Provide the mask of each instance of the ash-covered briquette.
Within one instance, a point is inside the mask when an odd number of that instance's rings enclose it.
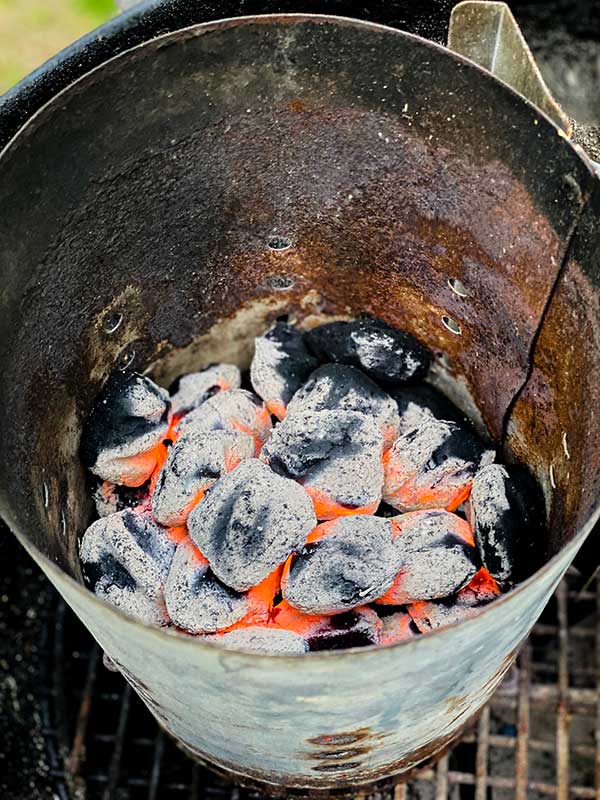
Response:
[[[397,605],[423,600],[442,598],[456,593],[470,581],[477,571],[476,554],[471,529],[468,523],[456,515],[442,510],[428,510],[399,515],[391,520],[394,532],[395,560],[398,570],[391,587],[377,599],[378,603]]]
[[[544,533],[546,520],[544,501],[540,487],[525,467],[494,464],[483,468],[475,476],[470,499],[469,512],[477,546],[483,563],[495,580],[505,587],[509,587],[526,578],[540,565],[545,553]]]
[[[418,428],[426,421],[432,418],[454,422],[461,426],[471,425],[467,417],[443,394],[430,384],[425,383],[420,385],[388,388],[388,392],[397,404],[400,416],[399,435],[403,435],[413,429]]]
[[[311,500],[303,488],[293,481],[276,474],[265,464],[255,459],[248,459],[221,478],[206,494],[202,502],[193,509],[188,518],[190,537],[208,560],[215,575],[228,586],[239,591],[245,591],[258,584],[269,575],[293,553],[302,547],[308,534],[317,524]]]
[[[319,362],[306,347],[302,332],[285,322],[280,320],[262,336],[255,339],[255,351],[250,370],[250,377],[253,388],[264,401],[269,411],[281,420],[285,417],[287,405],[295,393],[318,366]]]
[[[250,606],[246,595],[235,592],[218,581],[212,573],[208,562],[188,537],[179,544],[170,568],[165,589],[165,602],[171,621],[177,626],[193,634],[212,633],[226,628],[243,619],[248,613]]]
[[[311,534],[310,541],[297,556],[292,558],[282,584],[283,597],[290,605],[306,614],[315,615],[340,613],[371,602],[385,593],[392,584],[397,573],[399,564],[397,551],[392,536],[392,525],[389,520],[365,515],[355,515],[341,518],[317,527]]]
[[[218,480],[224,473],[233,470],[241,461],[254,457],[255,443],[252,436],[237,430],[218,430],[205,432],[192,428],[177,439],[170,449],[168,457],[158,476],[152,499],[152,512],[159,523],[169,526],[179,526],[185,524],[191,510],[202,498],[204,492]]]
[[[269,436],[272,429],[271,418],[269,412],[261,399],[253,393],[242,389],[236,389],[221,392],[206,401],[199,407],[185,415],[178,424],[177,431],[180,436],[191,430],[206,432],[211,430],[234,429],[251,435],[256,442],[256,453]]]
[[[97,486],[93,495],[95,506],[99,517],[105,517],[123,510],[128,509],[139,511],[150,511],[151,507],[150,486],[150,480],[138,487],[130,487],[122,486],[106,481],[102,481]]]
[[[302,654],[308,651],[308,643],[302,636],[292,631],[270,627],[251,626],[237,629],[225,634],[206,638],[225,648],[260,653],[278,655],[287,655]]]
[[[168,430],[170,405],[168,393],[146,377],[132,372],[117,372],[109,378],[83,428],[81,447],[81,455],[84,465],[94,474],[107,481],[133,487],[143,484],[150,476],[157,464],[158,457],[156,447],[160,446]]]
[[[497,584],[485,568],[481,568],[466,587],[455,596],[434,602],[422,601],[411,604],[407,608],[409,614],[418,630],[423,633],[458,622],[473,615],[475,609],[487,604],[500,595],[500,590]]]
[[[408,612],[404,609],[394,609],[393,613],[386,615],[381,615],[382,627],[381,644],[390,644],[412,638],[420,633],[419,629]],[[385,605],[379,608],[385,608]]]
[[[289,413],[283,423],[278,424],[261,452],[261,458],[278,474],[300,482],[313,500],[315,512],[319,521],[356,513],[373,513],[380,503],[383,481],[383,467],[382,462],[383,438],[375,423],[361,413],[346,411],[319,411],[305,414]]]
[[[383,500],[400,511],[408,511],[431,508],[444,508],[454,511],[469,495],[476,470],[494,460],[494,452],[486,449],[483,443],[471,429],[453,422],[431,418],[422,420],[421,425],[400,436],[384,456],[384,479]]]
[[[369,608],[365,607],[330,616],[326,624],[311,633],[307,640],[310,651],[336,650],[380,644],[382,640],[383,624],[376,612]]]
[[[431,360],[431,354],[410,334],[392,327],[381,320],[366,318],[346,322],[336,322],[328,323],[313,329],[305,334],[307,344],[320,360],[356,366],[375,380],[394,384],[422,380],[427,374]]]
[[[330,364],[321,367],[313,372],[305,383],[296,393],[288,405],[288,414],[307,414],[314,411],[346,411],[359,412],[373,420],[382,432],[385,448],[389,447],[398,435],[399,417],[397,404],[390,396],[359,370],[351,366]]]
[[[164,603],[164,587],[175,551],[175,543],[150,515],[125,510],[96,521],[87,529],[80,544],[80,556],[85,576],[96,594],[125,611],[149,623],[166,625],[168,618]]]
[[[241,385],[241,373],[237,366],[230,364],[215,364],[199,372],[191,373],[182,376],[176,381],[175,388],[171,388],[171,409],[173,415],[181,416],[198,407],[211,397],[222,391],[239,389]]]

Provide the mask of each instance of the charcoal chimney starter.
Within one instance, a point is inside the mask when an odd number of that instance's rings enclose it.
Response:
[[[0,155],[0,353],[1,515],[168,732],[191,754],[239,777],[279,786],[319,789],[359,786],[389,775],[402,774],[447,746],[489,698],[598,516],[600,480],[600,348],[599,187],[591,163],[544,114],[476,65],[423,39],[377,25],[341,18],[298,14],[229,19],[164,34],[111,59],[66,88],[31,118]],[[100,601],[82,584],[77,541],[93,518],[93,500],[79,454],[82,427],[106,379],[120,367],[133,367],[166,387],[178,376],[221,361],[249,367],[251,341],[284,313],[301,326],[369,314],[413,335],[434,354],[431,380],[491,435],[504,460],[527,463],[544,491],[549,522],[544,566],[518,587],[456,625],[389,645],[284,657],[220,650],[185,636],[145,626]]]

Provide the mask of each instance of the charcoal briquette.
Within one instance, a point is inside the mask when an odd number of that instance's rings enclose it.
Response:
[[[392,537],[392,525],[389,520],[363,515],[355,515],[341,518],[318,527],[300,553],[292,558],[285,575],[282,587],[283,597],[290,605],[306,614],[337,614],[366,604],[383,595],[392,584],[399,568],[397,549]],[[318,539],[320,528],[325,535]]]
[[[96,521],[87,529],[80,544],[80,557],[86,578],[97,595],[127,612],[149,623],[166,624],[168,618],[164,603],[164,587],[175,551],[175,543],[150,515],[125,510]]]
[[[201,406],[193,410],[184,416],[176,427],[179,436],[193,429],[200,432],[205,432],[213,430],[234,429],[250,435],[254,438],[257,452],[269,436],[272,428],[271,418],[269,412],[261,399],[252,392],[242,389],[236,389],[220,392],[204,402]]]
[[[275,427],[273,433],[261,451],[261,457],[276,473],[301,483],[313,500],[316,515],[320,521],[355,513],[373,513],[380,503],[383,481],[383,467],[382,462],[383,438],[375,423],[361,413],[348,411],[316,411],[303,414],[289,412],[284,421]]]
[[[363,318],[347,322],[339,321],[325,324],[309,331],[305,335],[307,344],[320,360],[356,366],[376,381],[387,382],[394,384],[422,380],[427,374],[431,360],[431,354],[417,339],[407,332],[399,330],[378,319]]]
[[[431,418],[454,422],[461,426],[471,426],[468,418],[443,394],[430,384],[426,383],[413,386],[394,387],[387,390],[397,404],[400,416],[399,433],[401,435],[421,426],[423,422]]]
[[[544,532],[546,519],[544,501],[540,487],[526,468],[514,465],[507,466],[492,464],[481,469],[475,476],[471,493],[469,511],[477,545],[482,562],[494,579],[504,587],[509,587],[526,578],[541,565],[545,552]]]
[[[451,511],[456,509],[469,495],[477,468],[493,462],[494,452],[486,449],[484,444],[470,428],[451,421],[437,420],[432,417],[421,422],[420,426],[405,433],[398,438],[384,456],[384,479],[383,500],[400,511],[408,511],[431,508],[445,508]]]
[[[175,625],[193,634],[212,633],[227,628],[243,619],[249,613],[249,602],[245,594],[238,593],[222,584],[212,573],[208,562],[188,537],[178,545],[169,572],[165,590],[165,601],[170,618]]]
[[[239,591],[245,591],[258,584],[268,576],[294,552],[302,547],[308,534],[317,524],[310,498],[301,486],[289,479],[276,474],[267,465],[256,459],[249,459],[241,463],[237,468],[223,476],[206,494],[202,502],[193,509],[188,518],[190,537],[208,560],[215,575],[228,586]]]
[[[99,517],[105,517],[128,508],[137,511],[150,511],[151,507],[150,486],[150,480],[138,487],[128,487],[112,483],[108,481],[102,481],[97,486],[93,495],[95,506]]]
[[[369,608],[358,608],[328,617],[327,622],[311,632],[307,639],[310,651],[335,650],[374,645],[382,643],[383,624],[376,612]]]
[[[314,371],[288,404],[288,414],[306,414],[316,411],[348,411],[361,413],[375,422],[383,435],[385,448],[389,447],[397,437],[399,426],[399,414],[397,404],[390,396],[359,370],[351,366],[330,364],[321,367]]]
[[[307,350],[302,332],[283,321],[277,321],[274,326],[261,336],[255,339],[255,351],[250,370],[250,380],[255,391],[264,401],[269,411],[280,419],[284,418],[288,404],[294,394],[304,383],[308,377],[318,366],[318,360]]]
[[[398,570],[390,589],[377,599],[378,603],[397,605],[423,600],[442,598],[452,595],[468,584],[477,571],[476,555],[471,528],[467,522],[456,515],[442,510],[428,510],[399,515],[391,520],[394,533],[395,558]]]
[[[176,383],[176,389],[172,392],[171,399],[172,415],[181,416],[198,407],[213,396],[220,392],[240,388],[241,384],[241,373],[237,366],[230,364],[215,364],[199,372],[189,373],[180,377]]]
[[[225,634],[210,638],[211,641],[225,648],[272,655],[285,655],[304,654],[308,649],[308,644],[302,636],[292,631],[270,627],[250,626],[237,629]]]
[[[168,393],[146,377],[133,372],[117,372],[108,380],[83,428],[81,444],[81,455],[83,463],[90,471],[104,480],[133,487],[143,484],[155,469],[159,458],[157,450],[168,431],[170,404]]]
[[[381,644],[390,644],[412,638],[420,633],[419,629],[410,615],[405,609],[393,611],[395,612],[382,617],[382,623]]]
[[[205,491],[217,481],[223,474],[235,468],[241,461],[254,456],[255,444],[253,436],[234,429],[203,432],[191,427],[187,432],[180,436],[170,449],[167,459],[158,475],[154,492],[152,496],[152,510],[157,521],[164,525],[177,526],[184,525],[191,510],[201,499]]]

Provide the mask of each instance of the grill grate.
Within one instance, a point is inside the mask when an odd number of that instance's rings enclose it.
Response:
[[[573,569],[555,594],[513,668],[471,732],[433,767],[423,769],[410,784],[397,786],[391,793],[377,795],[378,800],[510,800],[600,798],[600,576],[594,590],[582,589],[579,575]],[[41,703],[55,795],[62,800],[252,800],[262,797],[255,792],[235,787],[189,760],[163,732],[121,676],[104,668],[100,649],[61,600],[46,630],[45,650],[48,675],[53,677]]]

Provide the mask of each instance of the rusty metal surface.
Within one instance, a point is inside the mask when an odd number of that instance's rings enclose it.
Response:
[[[414,333],[437,353],[437,373],[449,375],[465,403],[475,402],[493,435],[500,435],[507,407],[529,376],[531,353],[572,236],[595,179],[587,165],[539,112],[474,66],[418,38],[354,21],[295,16],[217,23],[158,39],[109,63],[72,86],[38,114],[0,157],[1,252],[0,351],[3,459],[0,465],[0,510],[24,544],[104,648],[124,668],[161,723],[187,747],[240,774],[279,784],[312,788],[363,782],[411,768],[446,744],[490,696],[589,529],[579,518],[581,482],[567,486],[570,531],[576,535],[536,576],[468,622],[394,647],[285,659],[220,652],[198,642],[139,625],[99,602],[60,568],[78,573],[77,538],[89,519],[89,502],[78,452],[80,426],[102,381],[118,362],[141,368],[191,353],[216,322],[223,336],[212,345],[227,347],[232,324],[239,338],[243,319],[255,325],[288,306],[299,316],[370,312]],[[321,741],[367,728],[366,751],[335,760]],[[589,362],[589,336],[571,316],[568,332]],[[273,234],[290,236],[292,247],[280,254],[267,245]],[[469,296],[460,299],[447,284],[450,277],[461,278]],[[443,326],[443,315],[460,323],[458,337]],[[116,335],[110,334],[112,313],[124,314]],[[546,443],[536,442],[539,466],[547,454]]]

